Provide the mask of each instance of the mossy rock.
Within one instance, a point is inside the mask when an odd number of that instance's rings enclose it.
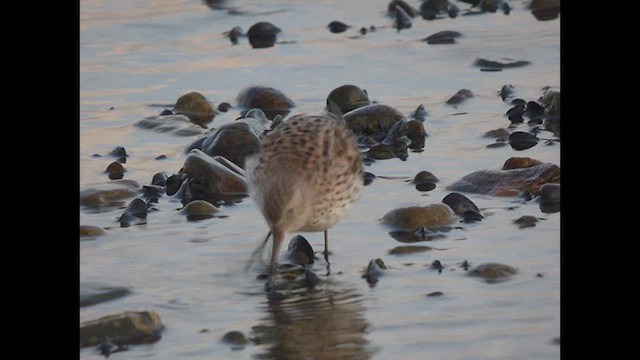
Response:
[[[181,96],[176,102],[173,111],[177,114],[182,114],[188,117],[191,122],[202,126],[212,121],[217,113],[213,105],[205,96],[198,92],[193,91]]]
[[[161,337],[161,333],[164,328],[160,318],[159,314],[154,311],[127,311],[122,313],[106,316],[80,324],[80,347],[95,346],[99,345],[106,336],[115,344],[124,345],[146,344],[159,341]]]

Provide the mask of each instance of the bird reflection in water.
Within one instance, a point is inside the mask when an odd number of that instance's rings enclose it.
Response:
[[[324,282],[317,287],[291,293],[282,301],[265,303],[266,315],[261,324],[252,328],[254,340],[266,347],[266,352],[256,355],[256,359],[352,359],[357,360],[370,358],[375,351],[365,338],[369,325],[364,316],[365,307],[362,303],[362,296],[352,289],[331,289],[335,284]]]

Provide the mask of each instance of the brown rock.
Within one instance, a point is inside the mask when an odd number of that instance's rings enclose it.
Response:
[[[507,159],[503,165],[502,170],[508,170],[512,169],[525,168],[537,165],[542,164],[542,162],[538,160],[527,157],[512,157]]]
[[[384,215],[381,222],[403,229],[410,230],[414,230],[424,226],[427,228],[433,228],[451,223],[455,218],[455,213],[448,205],[441,203],[420,207],[422,206],[413,206],[391,210]]]
[[[129,311],[121,313],[107,316],[80,324],[80,347],[93,346],[98,346],[107,335],[113,343],[120,344],[139,344],[152,343],[161,339],[161,332],[164,328],[159,315],[154,311]]]
[[[560,169],[557,165],[549,163],[543,163],[534,166],[523,168],[507,170],[482,170],[471,173],[456,181],[448,186],[447,190],[498,196],[515,196],[522,192],[528,192],[535,196],[539,195],[539,190],[541,186],[547,183],[560,183]]]
[[[212,103],[202,94],[194,91],[181,96],[176,102],[173,111],[177,114],[182,114],[188,117],[191,122],[200,125],[204,125],[212,121],[217,113]]]

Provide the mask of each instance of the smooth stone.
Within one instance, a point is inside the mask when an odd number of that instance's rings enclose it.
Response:
[[[444,295],[444,293],[440,291],[436,291],[432,292],[426,295],[429,297],[438,297]]]
[[[268,119],[272,120],[278,115],[285,116],[289,113],[291,108],[295,107],[295,103],[281,91],[271,87],[261,86],[249,86],[240,91],[236,97],[237,105],[238,106],[247,110],[254,109],[261,109]]]
[[[422,227],[417,230],[411,230],[407,231],[403,230],[397,230],[389,232],[389,235],[394,239],[399,242],[406,243],[413,243],[425,241],[430,241],[447,237],[439,231],[429,229]]]
[[[95,226],[87,225],[80,225],[80,238],[87,237],[93,237],[100,236],[106,234],[105,230],[103,228]]]
[[[253,24],[248,30],[246,35],[248,36],[249,42],[251,46],[255,49],[272,47],[275,43],[277,34],[281,32],[281,29],[269,22],[262,21]]]
[[[454,39],[463,35],[460,32],[448,30],[444,30],[433,34],[423,39],[425,41],[429,44],[443,44],[454,43],[455,41]]]
[[[421,245],[402,245],[396,247],[392,249],[388,252],[390,255],[402,255],[413,254],[428,251],[432,249],[432,248],[427,246]]]
[[[143,185],[142,190],[142,197],[146,199],[157,199],[159,198],[166,192],[165,187],[157,185]]]
[[[154,343],[161,339],[161,333],[164,328],[158,313],[152,310],[148,311],[128,311],[91,320],[80,324],[80,347],[95,346],[99,345],[107,335],[113,343],[130,345]]]
[[[546,89],[544,93],[542,100],[542,104],[544,107],[547,114],[553,116],[560,116],[560,91],[550,89]]]
[[[470,90],[466,89],[461,89],[459,91],[446,101],[446,104],[451,105],[455,105],[459,104],[465,100],[469,98],[475,97],[474,96],[474,95]]]
[[[104,172],[105,172],[109,175],[109,179],[113,180],[122,179],[124,175],[124,166],[120,163],[116,161],[115,161],[110,164]]]
[[[423,104],[420,104],[416,109],[415,111],[410,114],[409,118],[417,120],[421,122],[424,122],[428,113],[425,108]]]
[[[408,147],[412,149],[420,149],[424,148],[425,144],[425,138],[428,137],[422,121],[415,119],[407,121],[406,137],[407,136],[411,142]]]
[[[396,109],[390,106],[382,104],[374,104],[366,106],[360,107],[344,114],[343,116],[348,128],[358,135],[360,134],[373,135],[381,132],[386,133],[399,121],[406,120],[405,116]]]
[[[466,175],[448,186],[446,190],[497,196],[515,196],[523,192],[527,192],[533,195],[538,195],[541,186],[547,183],[560,183],[560,169],[557,165],[550,163],[544,163],[525,168],[506,170],[484,170],[476,171]]]
[[[154,185],[160,186],[165,188],[167,179],[172,175],[164,171],[161,172],[155,173],[152,178],[151,183],[153,185]]]
[[[371,184],[377,177],[375,174],[368,172],[364,171],[366,172],[363,172],[363,177],[364,185],[367,186]]]
[[[475,203],[466,196],[459,193],[454,192],[449,194],[442,199],[442,202],[447,205],[459,216],[463,216],[467,211],[471,211],[479,213],[479,210]]]
[[[503,128],[497,128],[499,129],[490,130],[484,133],[482,137],[501,138],[507,138],[511,134],[510,133],[507,129]]]
[[[518,273],[517,269],[511,266],[498,263],[485,263],[477,266],[472,269],[468,272],[468,276],[481,277],[486,281],[490,283],[496,282],[508,279],[510,276]]]
[[[386,213],[382,219],[382,222],[402,229],[409,230],[417,229],[424,225],[427,229],[449,224],[454,220],[455,213],[447,204],[432,204],[425,206],[411,206],[392,210]]]
[[[367,92],[356,85],[346,84],[332,90],[327,97],[326,102],[327,109],[331,109],[330,102],[334,102],[340,110],[341,114],[345,114],[355,109],[366,106],[371,105]]]
[[[184,206],[180,213],[185,215],[188,217],[211,217],[219,210],[215,206],[208,202],[204,200],[193,200]]]
[[[352,26],[350,26],[342,22],[338,21],[331,21],[327,26],[328,29],[333,33],[342,33]]]
[[[196,179],[198,184],[198,190],[204,193],[201,195],[246,195],[248,192],[248,186],[244,177],[244,171],[240,168],[236,166],[235,171],[226,166],[198,149],[192,149],[186,159],[180,172],[187,177],[186,178],[191,180]]]
[[[418,15],[418,11],[410,5],[404,1],[402,0],[393,0],[391,1],[390,1],[387,7],[387,11],[390,15],[391,14],[395,13],[396,9],[400,8],[405,11],[405,13],[411,17],[412,18],[416,17]]]
[[[312,247],[309,243],[302,235],[297,235],[291,239],[287,251],[287,257],[292,263],[304,266],[309,265],[314,263],[315,256],[314,251]]]
[[[138,121],[133,125],[145,129],[152,129],[155,131],[162,133],[170,133],[177,136],[191,136],[203,134],[206,131],[204,127],[192,123],[186,115],[178,114],[171,115],[150,116]]]
[[[561,201],[560,184],[558,183],[551,183],[547,184],[541,185],[539,194],[541,202],[554,203],[558,203]]]
[[[559,17],[560,11],[560,0],[530,0],[529,7],[533,16],[539,21],[546,21],[555,19]]]
[[[432,173],[428,171],[424,170],[422,170],[415,175],[411,181],[412,184],[416,184],[424,182],[430,182],[434,183],[439,182],[439,179]]]
[[[465,223],[468,223],[480,221],[485,218],[484,217],[481,213],[473,210],[467,210],[461,215]]]
[[[363,272],[362,276],[370,285],[374,285],[378,282],[380,277],[384,275],[384,271],[387,270],[387,265],[379,258],[371,259]]]
[[[118,158],[125,157],[125,158],[129,156],[128,155],[124,147],[119,146],[115,148],[108,154],[110,155]]]
[[[95,282],[91,282],[87,283],[81,283],[79,291],[80,293],[80,307],[95,305],[104,302],[123,297],[131,293],[131,289],[123,286],[115,286],[110,284]]]
[[[415,184],[416,191],[417,190],[423,192],[431,191],[432,190],[436,188],[436,184],[432,182],[426,181],[422,182],[420,182]]]
[[[542,162],[538,160],[528,157],[512,157],[507,159],[503,165],[502,170],[507,170],[523,168],[531,167],[533,166],[542,164]]]
[[[248,339],[247,338],[242,332],[238,331],[230,331],[226,333],[225,333],[221,339],[221,341],[229,344],[234,345],[234,350],[236,346],[237,347],[241,348],[245,345],[249,343]]]
[[[490,60],[482,58],[476,58],[473,65],[486,69],[491,69],[495,70],[498,69],[515,68],[525,66],[530,64],[530,61],[520,60],[506,60],[502,61]]]
[[[80,203],[84,206],[108,206],[119,205],[122,200],[136,195],[142,187],[134,180],[122,179],[118,180],[112,180],[108,182],[91,186],[80,191]]]
[[[524,228],[536,226],[536,223],[539,222],[539,218],[529,215],[524,215],[514,220],[513,221],[514,224],[518,225],[519,228]]]
[[[528,149],[536,145],[539,141],[538,137],[530,133],[521,131],[515,131],[509,135],[508,139],[509,143],[513,149],[519,151]]]
[[[513,97],[514,89],[513,85],[509,84],[508,84],[503,85],[503,86],[499,92],[499,96],[500,95],[502,100],[505,101],[508,99]]]
[[[173,111],[176,114],[181,114],[187,116],[192,123],[202,126],[212,121],[216,115],[217,112],[214,106],[205,96],[198,92],[193,91],[179,97],[174,106]]]

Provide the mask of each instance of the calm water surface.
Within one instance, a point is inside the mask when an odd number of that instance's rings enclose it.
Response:
[[[557,359],[561,348],[552,340],[560,336],[560,213],[542,213],[536,202],[523,203],[520,199],[467,194],[483,211],[485,220],[450,231],[446,238],[424,243],[436,249],[413,255],[388,255],[388,251],[399,244],[377,220],[395,207],[436,203],[449,193],[444,187],[474,170],[497,169],[511,156],[526,156],[560,165],[560,145],[539,144],[521,152],[508,147],[486,148],[493,140],[481,137],[484,132],[511,124],[504,114],[510,108],[496,93],[505,84],[513,84],[518,98],[536,100],[544,86],[560,87],[560,20],[538,22],[520,1],[509,1],[513,9],[509,16],[499,13],[430,21],[414,18],[412,27],[398,33],[385,13],[388,1],[226,1],[224,9],[212,9],[199,0],[127,1],[80,0],[80,187],[109,181],[104,171],[113,157],[91,157],[122,145],[128,152],[125,177],[148,185],[156,172],[178,173],[185,158],[184,148],[196,138],[154,132],[133,126],[134,122],[163,110],[156,104],[170,104],[188,91],[199,91],[216,104],[233,99],[247,85],[264,85],[280,89],[297,103],[292,113],[320,113],[331,90],[343,84],[355,84],[367,90],[371,99],[409,113],[422,103],[427,108],[425,149],[403,161],[396,159],[379,161],[366,168],[375,175],[399,178],[374,180],[347,217],[330,231],[332,275],[325,278],[323,260],[313,265],[323,281],[313,290],[300,290],[280,304],[268,304],[263,292],[263,281],[256,280],[258,266],[244,272],[245,261],[268,229],[254,204],[249,200],[219,209],[222,216],[193,223],[179,213],[180,201],[164,195],[144,225],[120,228],[117,220],[122,208],[79,209],[80,224],[107,228],[107,235],[80,243],[80,283],[101,281],[133,289],[131,296],[80,309],[80,321],[128,310],[156,310],[166,327],[161,341],[113,354],[111,358],[198,359]],[[222,33],[237,25],[246,30],[257,21],[268,21],[283,29],[274,48],[252,49],[245,37],[235,47]],[[520,272],[508,281],[492,284],[466,276],[459,264],[467,259],[472,265],[494,261],[517,267]],[[531,60],[528,66],[496,72],[482,72],[471,64],[477,58]],[[374,288],[360,276],[370,259],[381,257],[390,269]],[[423,194],[404,181],[422,170],[432,171],[440,180],[435,190]],[[264,341],[236,351],[219,340],[224,333],[235,329]],[[457,30],[464,35],[451,45],[429,45],[419,40],[441,30]],[[444,102],[463,87],[477,95],[455,108]],[[533,228],[520,229],[511,222],[524,214],[544,218]],[[354,26],[345,33],[333,34],[324,27],[334,19]],[[237,118],[238,109],[218,115],[209,126],[216,127]],[[323,249],[322,233],[303,234],[317,251]],[[93,348],[80,349],[81,359],[97,359],[103,357]],[[436,258],[446,267],[440,274],[428,267]],[[379,29],[360,37],[358,29],[372,25]],[[553,138],[552,133],[540,132],[539,137]],[[439,290],[443,297],[425,296]],[[153,160],[164,153],[166,160]]]

